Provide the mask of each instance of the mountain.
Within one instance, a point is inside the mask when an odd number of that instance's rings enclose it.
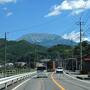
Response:
[[[71,45],[71,46],[76,44],[76,43],[70,40],[65,39],[58,35],[54,34],[38,33],[29,33],[31,34],[27,34],[22,36],[17,40],[25,40],[33,44],[41,45],[44,46],[49,47],[59,44],[67,45]]]

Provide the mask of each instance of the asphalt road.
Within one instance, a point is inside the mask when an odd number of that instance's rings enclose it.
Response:
[[[16,90],[60,90],[59,87],[58,87],[54,84],[50,78],[33,78],[31,79],[24,84],[17,88]]]
[[[90,90],[90,83],[86,83],[78,80],[77,79],[73,79],[65,75],[60,75],[62,76],[54,74],[54,77],[59,84],[63,87],[64,87],[64,90]],[[62,89],[61,88],[61,90],[62,90]]]
[[[18,88],[14,89],[15,90],[90,90],[90,85],[85,83],[80,82],[76,80],[71,79],[73,78],[68,78],[68,77],[64,75],[60,75],[60,76],[57,74],[52,74],[54,75],[49,75],[49,77],[47,78],[35,78],[35,77],[29,80],[25,83],[19,86]]]

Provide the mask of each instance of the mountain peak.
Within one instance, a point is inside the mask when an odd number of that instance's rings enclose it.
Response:
[[[31,33],[24,35],[17,40],[25,40],[33,44],[36,44],[49,47],[55,45],[60,44],[69,45],[73,45],[76,43],[74,42],[69,41],[71,40],[67,40],[58,35],[54,34],[40,33]]]

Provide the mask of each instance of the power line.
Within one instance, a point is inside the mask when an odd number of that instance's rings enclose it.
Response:
[[[43,25],[47,25],[56,21],[57,20],[59,19],[56,18],[54,19],[53,19],[49,21],[42,23],[36,24],[28,27],[17,29],[12,31],[8,31],[8,33],[14,33],[23,31],[28,30],[28,31],[33,28],[41,27]],[[4,32],[3,32],[1,33],[6,33]]]
[[[87,31],[90,27],[88,27],[88,23],[90,15],[88,10],[85,14],[84,12],[83,18],[87,19],[85,20],[84,21],[84,27],[85,29],[83,33],[87,32]]]

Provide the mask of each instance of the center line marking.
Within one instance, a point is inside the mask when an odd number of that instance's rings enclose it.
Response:
[[[51,76],[52,81],[61,89],[59,90],[65,90],[65,88],[64,87],[59,84],[61,83],[59,83],[54,79],[53,74],[55,73],[52,73]]]

